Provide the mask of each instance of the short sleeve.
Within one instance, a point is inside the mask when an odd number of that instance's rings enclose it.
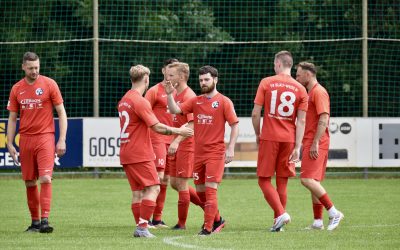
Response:
[[[314,103],[316,107],[317,114],[319,115],[323,113],[325,113],[330,114],[330,110],[329,97],[328,93],[321,88],[316,92],[314,96]]]
[[[54,81],[52,81],[51,84],[51,99],[54,106],[58,105],[62,103],[63,103],[63,99],[59,88],[56,82]]]
[[[13,86],[10,92],[9,101],[8,99],[7,109],[12,112],[18,112],[19,110],[19,105],[16,94],[15,93],[15,86]]]
[[[229,98],[225,97],[224,100],[224,114],[225,118],[229,125],[232,125],[239,122],[238,118],[235,111],[233,103]]]
[[[158,85],[156,85],[154,86],[147,91],[145,95],[145,99],[147,99],[150,104],[151,107],[153,107],[155,103],[156,99],[157,92],[156,90],[156,86]]]
[[[304,90],[306,89],[301,89],[300,96],[300,100],[298,108],[300,110],[307,111],[308,109],[308,95],[306,91]]]
[[[263,79],[260,83],[258,87],[254,101],[255,104],[262,106],[264,105],[265,95],[265,87],[266,83],[264,82],[267,80]]]

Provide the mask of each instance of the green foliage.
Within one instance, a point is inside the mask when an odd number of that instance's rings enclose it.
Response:
[[[272,64],[274,54],[281,50],[290,50],[294,56],[295,63],[305,60],[313,61],[320,69],[318,78],[328,90],[331,97],[332,116],[362,116],[362,11],[361,1],[325,0],[268,1],[252,0],[214,1],[184,0],[180,1],[102,0],[99,4],[99,18],[100,112],[101,116],[116,116],[115,105],[118,100],[129,87],[128,71],[131,65],[139,63],[144,64],[152,70],[152,85],[161,80],[160,68],[165,59],[175,57],[191,65],[190,85],[195,91],[199,91],[196,69],[206,64],[215,65],[220,71],[219,90],[234,100],[238,116],[250,116],[254,97],[259,81],[264,77],[274,74]],[[41,58],[41,73],[52,77],[60,84],[69,117],[93,116],[93,0],[35,0],[29,2],[30,9],[25,1],[19,0],[13,1],[7,0],[0,8],[3,17],[0,21],[0,75],[5,83],[0,86],[3,108],[6,104],[10,87],[23,76],[20,67],[23,53],[29,50],[37,52]],[[368,2],[368,43],[369,112],[369,116],[400,116],[400,86],[398,44],[400,35],[399,5],[389,0]],[[8,116],[6,109],[1,109],[0,116],[4,118]],[[384,41],[373,39],[389,39]]]

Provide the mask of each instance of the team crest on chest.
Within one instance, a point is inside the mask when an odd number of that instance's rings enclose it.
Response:
[[[44,92],[42,88],[37,88],[35,91],[36,95],[40,96],[40,94],[41,96]]]
[[[217,101],[215,101],[211,104],[212,108],[218,108],[219,106],[219,102]]]

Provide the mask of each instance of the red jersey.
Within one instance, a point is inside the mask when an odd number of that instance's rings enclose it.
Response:
[[[279,142],[295,142],[297,110],[307,111],[308,96],[305,88],[298,82],[290,76],[285,74],[281,74],[261,79],[254,102],[256,104],[264,107],[264,111],[263,124],[260,139]]]
[[[167,104],[167,95],[164,86],[160,83],[159,83],[152,87],[146,92],[145,97],[149,102],[154,113],[158,120],[162,123],[169,126],[173,126],[172,119],[172,114],[169,112]],[[170,144],[174,136],[169,135],[165,135],[159,134],[151,130],[150,133],[151,139],[153,143],[163,143]]]
[[[196,95],[193,90],[189,87],[188,87],[179,94],[175,93],[174,98],[175,101],[178,105],[194,97],[196,97]],[[188,121],[193,121],[193,113],[189,113],[187,114],[177,114],[173,115],[173,126],[178,128],[182,126],[184,124],[190,122]],[[179,148],[179,150],[186,151],[194,151],[194,138],[192,137],[188,137],[180,143]]]
[[[14,84],[11,90],[9,100],[7,107],[8,110],[13,112],[20,113],[20,122],[19,133],[22,135],[34,135],[46,133],[54,133],[55,129],[54,126],[53,111],[53,107],[63,103],[63,99],[58,86],[56,82],[52,79],[42,75],[40,75],[31,86],[26,82],[25,78]]]
[[[319,116],[324,113],[330,114],[330,100],[329,95],[324,87],[317,83],[309,92],[308,110],[306,116],[306,124],[304,136],[303,141],[303,146],[311,145],[318,127]],[[320,139],[319,143],[319,147],[325,149],[329,149],[329,142],[330,138],[329,132],[327,127],[324,134]]]
[[[118,111],[120,119],[120,126],[121,130],[120,137],[120,161],[121,165],[147,161],[151,161],[155,160],[155,155],[151,144],[149,127],[153,126],[159,122],[152,110],[150,105],[146,99],[142,97],[138,91],[134,90],[129,90],[118,103]]]
[[[225,121],[232,125],[239,122],[232,102],[229,98],[219,93],[210,99],[203,95],[195,97],[181,104],[180,108],[184,114],[193,113],[195,150],[195,157],[206,158],[215,158],[219,159],[224,156],[225,152],[224,133],[225,135]]]

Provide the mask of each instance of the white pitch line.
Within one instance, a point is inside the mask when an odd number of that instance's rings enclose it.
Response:
[[[169,245],[171,245],[182,248],[197,249],[215,250],[226,250],[228,249],[218,248],[208,248],[210,247],[205,248],[200,246],[187,244],[177,242],[175,241],[183,238],[186,236],[177,236],[175,237],[167,237],[163,238],[163,242]],[[200,237],[202,236],[198,236],[196,237]]]
[[[229,249],[219,248],[205,248],[200,246],[182,243],[176,242],[178,240],[189,237],[194,237],[192,236],[176,236],[174,237],[167,237],[163,238],[163,242],[166,244],[171,245],[182,248],[192,249],[196,249],[217,250],[227,250]],[[400,224],[377,224],[373,225],[360,225],[347,226],[345,225],[341,227],[345,228],[371,228],[392,227],[400,227]],[[224,232],[224,234],[237,233],[235,232]],[[242,233],[245,232],[255,232],[253,231],[242,231]],[[299,230],[302,231],[304,230]],[[196,236],[199,237],[201,236]]]
[[[342,227],[349,228],[360,228],[358,227],[367,228],[373,228],[377,227],[375,228],[382,227],[400,227],[400,224],[378,224],[374,225],[360,225],[346,226],[346,225]]]

